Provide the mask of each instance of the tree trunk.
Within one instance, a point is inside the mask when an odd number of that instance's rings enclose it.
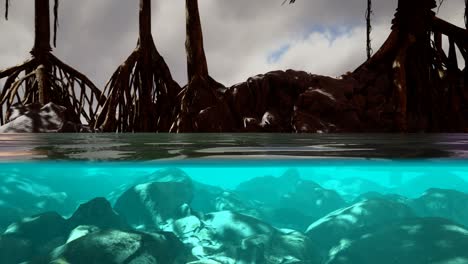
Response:
[[[186,0],[186,14],[187,18],[186,27],[186,45],[188,78],[189,82],[193,77],[197,75],[201,77],[208,78],[208,68],[205,54],[204,50],[203,39],[201,24],[198,6],[198,0]]]
[[[151,14],[151,0],[140,0],[139,23],[139,43],[140,47],[144,50],[150,50],[152,38]]]
[[[372,27],[371,23],[372,9],[372,0],[368,0],[367,5],[366,18],[367,40],[367,50],[366,48],[367,54],[367,58],[370,59],[372,55],[371,35]]]
[[[31,52],[34,56],[40,56],[51,51],[50,40],[50,17],[49,0],[35,0],[35,41],[34,46]]]
[[[142,89],[139,100],[139,105],[140,119],[137,125],[137,130],[143,132],[150,132],[156,121],[151,119],[154,109],[152,106],[153,102],[151,93],[152,87],[153,77],[151,69],[151,53],[153,45],[152,46],[151,17],[151,0],[140,0],[139,23],[139,53],[141,64],[136,67],[141,67],[140,76],[140,84]]]
[[[49,101],[49,92],[50,88],[47,79],[48,70],[49,66],[47,62],[47,56],[51,50],[50,41],[50,19],[49,0],[35,0],[35,41],[34,46],[31,53],[38,61],[39,66],[36,72],[37,81],[39,96],[39,104],[47,104]]]

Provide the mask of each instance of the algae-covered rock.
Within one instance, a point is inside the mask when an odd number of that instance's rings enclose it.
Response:
[[[423,264],[431,263],[444,264],[454,263],[461,264],[468,263],[468,230],[448,220],[437,218],[416,218],[404,220],[396,223],[385,225],[373,232],[370,232],[356,239],[350,239],[342,240],[339,246],[330,251],[329,260],[325,263],[330,264],[352,264],[356,263],[365,264],[377,263],[381,264],[400,263]]]
[[[28,176],[12,171],[0,172],[0,231],[4,230],[8,225],[14,222],[19,221],[23,218],[49,211],[55,211],[61,213],[65,213],[73,210],[73,204],[66,193],[57,191],[40,182],[34,176]]]
[[[455,190],[462,192],[468,193],[468,182],[462,178],[456,175],[439,168],[435,168],[431,169],[431,173],[424,174],[411,179],[403,183],[396,191],[396,192],[400,194],[411,198],[415,198],[420,196],[429,189],[434,188],[444,189]]]
[[[439,189],[429,189],[420,197],[411,201],[411,206],[419,216],[432,217],[441,217],[449,219],[461,225],[468,226],[468,194],[453,190]]]
[[[54,250],[50,255],[51,262],[57,264],[61,263],[78,264],[84,263],[95,264],[155,264],[162,263],[173,264],[186,263],[185,255],[183,246],[173,234],[167,233],[151,233],[151,234],[127,231],[127,232],[113,229],[109,229],[91,233],[74,240]]]
[[[184,216],[184,205],[190,204],[193,197],[193,187],[191,182],[186,182],[168,181],[166,182],[151,182],[137,185],[128,190],[119,197],[114,207],[115,211],[120,215],[125,218],[127,222],[133,226],[141,226],[147,228],[159,228],[159,226],[165,224],[168,220],[177,219]]]
[[[50,212],[25,218],[19,222],[14,223],[9,226],[5,233],[0,236],[0,263],[5,264],[15,264],[30,260],[41,255],[46,254],[56,247],[66,242],[68,231],[68,225],[65,219],[56,213]]]
[[[341,241],[351,240],[357,238],[383,226],[399,221],[404,218],[415,217],[412,211],[407,205],[397,202],[381,199],[370,199],[352,205],[352,206],[335,211],[311,224],[306,231],[306,235],[319,246],[323,254],[327,255],[330,249],[340,245]]]
[[[301,179],[298,174],[289,171],[280,177],[267,176],[254,178],[241,184],[235,189],[241,199],[257,202],[259,208],[263,209],[263,214],[262,219],[276,226],[298,229],[303,230],[312,222],[339,208],[346,206],[346,202],[342,199],[340,195],[334,191],[323,188],[315,182]]]
[[[320,184],[325,188],[329,189],[334,190],[339,193],[342,197],[346,197],[349,202],[353,200],[360,195],[371,192],[375,192],[381,194],[385,194],[390,192],[389,189],[373,181],[361,178],[355,177],[346,178],[338,179],[330,179]]]
[[[88,202],[80,205],[79,207],[68,221],[70,225],[74,227],[80,225],[89,225],[104,229],[108,228],[123,229],[127,229],[128,226],[124,219],[115,212],[112,208],[109,202],[104,198],[96,198]]]
[[[221,211],[208,214],[201,219],[194,216],[190,216],[173,222],[172,230],[191,250],[193,256],[199,260],[190,263],[303,263],[317,263],[317,254],[309,239],[299,232],[292,230],[279,230],[262,221],[252,217],[228,211]]]

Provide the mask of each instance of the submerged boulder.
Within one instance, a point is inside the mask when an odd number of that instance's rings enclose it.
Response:
[[[0,207],[0,233],[4,233],[2,232],[11,224],[15,222],[20,220],[22,217],[22,212],[17,208],[8,206],[8,205],[1,204]]]
[[[68,233],[68,225],[65,219],[56,213],[50,212],[25,218],[19,222],[14,223],[9,226],[5,233],[0,236],[0,263],[5,264],[15,264],[30,260],[42,255],[46,254],[56,247],[65,243]]]
[[[236,193],[225,191],[219,195],[215,199],[215,211],[231,211],[239,213],[245,215],[261,219],[265,217],[264,214],[264,210],[258,207],[257,203],[250,201],[241,199]]]
[[[136,184],[138,184],[150,182],[178,182],[185,183],[188,185],[192,184],[192,181],[188,174],[183,170],[179,168],[171,167],[167,168],[161,169],[137,179]]]
[[[102,229],[110,228],[121,229],[127,229],[129,228],[127,224],[124,219],[115,212],[112,208],[109,202],[104,198],[96,198],[86,203],[81,204],[72,216],[68,220],[70,226],[75,227],[80,225],[84,225],[95,226]]]
[[[426,217],[442,217],[453,221],[464,226],[468,226],[468,194],[452,190],[438,189],[429,189],[420,197],[411,201],[411,206],[418,215]]]
[[[74,205],[66,193],[62,192],[57,192],[51,188],[39,182],[33,177],[19,174],[12,171],[0,172],[0,231],[4,230],[9,225],[14,222],[19,221],[23,218],[49,211],[56,211],[60,213],[68,213]]]
[[[387,193],[371,192],[367,192],[360,195],[354,199],[353,204],[361,202],[368,200],[377,199],[383,199],[385,200],[397,202],[408,205],[411,203],[411,199],[407,198],[407,197],[392,193]]]
[[[348,201],[353,201],[357,197],[361,195],[366,193],[373,192],[384,194],[388,193],[391,190],[373,181],[361,178],[355,177],[348,177],[350,178],[331,179],[324,181],[321,185],[325,188],[334,190],[339,193],[342,197],[346,197]]]
[[[151,182],[137,185],[129,189],[118,198],[114,206],[115,211],[120,215],[125,218],[128,223],[134,227],[153,228],[158,228],[169,220],[177,219],[186,215],[186,210],[187,206],[191,201],[193,197],[193,186],[191,181],[169,181]]]
[[[399,263],[424,264],[431,263],[468,263],[468,230],[448,220],[437,218],[416,218],[399,221],[401,222],[382,225],[380,229],[368,232],[364,235],[355,239],[350,239],[342,240],[338,246],[331,250],[327,264],[352,264],[356,263],[365,264],[378,263],[382,264]]]
[[[0,263],[19,263],[23,261],[40,261],[37,263],[42,263],[44,257],[52,250],[57,247],[87,234],[95,232],[101,229],[106,229],[113,228],[123,230],[129,230],[128,226],[122,218],[112,210],[109,202],[103,198],[96,198],[86,203],[82,204],[69,219],[65,219],[57,213],[53,212],[49,212],[25,218],[18,222],[11,224],[0,238]]]
[[[217,197],[222,196],[225,191],[222,188],[205,184],[194,182],[194,195],[190,205],[195,211],[206,213],[217,211],[218,206]]]
[[[122,194],[137,185],[142,184],[154,182],[178,182],[185,183],[188,185],[192,185],[192,181],[185,171],[181,169],[171,167],[169,168],[160,169],[152,173],[139,177],[135,180],[133,182],[121,185],[121,186],[107,195],[106,197],[113,205],[119,199]]]
[[[414,217],[412,210],[406,205],[398,202],[382,199],[370,199],[355,204],[349,207],[337,210],[311,224],[306,231],[306,235],[320,247],[322,254],[327,255],[330,249],[340,245],[341,241],[352,240],[357,238],[383,226],[396,222],[406,218]]]
[[[186,263],[184,247],[176,237],[170,233],[151,233],[151,234],[129,231],[127,232],[113,229],[109,229],[90,233],[72,241],[54,250],[50,255],[50,262],[55,264],[66,263],[74,264],[83,263],[134,264],[155,264],[162,263],[173,264]]]
[[[420,196],[429,189],[434,188],[447,189],[452,190],[456,190],[462,192],[468,193],[468,182],[456,175],[439,168],[433,168],[431,173],[418,176],[407,181],[397,188],[396,192],[411,198],[415,198]]]
[[[201,218],[191,216],[177,220],[168,230],[173,232],[191,249],[192,255],[199,260],[191,263],[304,263],[317,263],[317,255],[308,238],[298,232],[291,230],[279,230],[262,221],[252,217],[228,211],[221,211],[208,214]]]
[[[263,213],[262,219],[277,226],[303,230],[308,226],[308,224],[335,210],[346,206],[345,201],[334,191],[325,189],[314,182],[301,179],[298,174],[288,172],[280,177],[276,177],[268,176],[255,178],[241,184],[235,189],[239,196],[243,199],[257,202]]]

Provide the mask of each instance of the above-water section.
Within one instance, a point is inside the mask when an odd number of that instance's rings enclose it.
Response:
[[[191,263],[195,264],[240,263],[330,263],[412,263],[468,264],[468,161],[462,158],[464,139],[447,140],[443,143],[411,151],[401,138],[399,147],[373,145],[372,140],[348,143],[328,138],[319,144],[302,137],[309,149],[316,149],[317,156],[306,154],[305,150],[294,152],[298,138],[288,145],[285,139],[248,141],[239,137],[233,145],[198,143],[190,150],[178,147],[177,158],[170,158],[165,154],[159,159],[148,149],[148,143],[163,144],[162,140],[126,138],[94,146],[83,144],[96,140],[82,138],[55,145],[37,141],[35,146],[20,148],[20,144],[11,143],[9,158],[0,163],[0,263],[105,263]],[[30,153],[36,151],[42,155],[19,160],[21,151]],[[122,153],[129,153],[133,158],[120,159]],[[165,143],[169,145],[175,141],[167,138]],[[179,144],[191,143],[178,138]],[[59,136],[54,144],[66,139]],[[138,150],[135,144],[146,145]]]

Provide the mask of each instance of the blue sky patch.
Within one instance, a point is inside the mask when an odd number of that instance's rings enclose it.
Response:
[[[284,44],[279,48],[275,50],[268,55],[267,62],[271,64],[271,63],[275,63],[279,61],[285,53],[289,50],[291,45],[289,44]]]

